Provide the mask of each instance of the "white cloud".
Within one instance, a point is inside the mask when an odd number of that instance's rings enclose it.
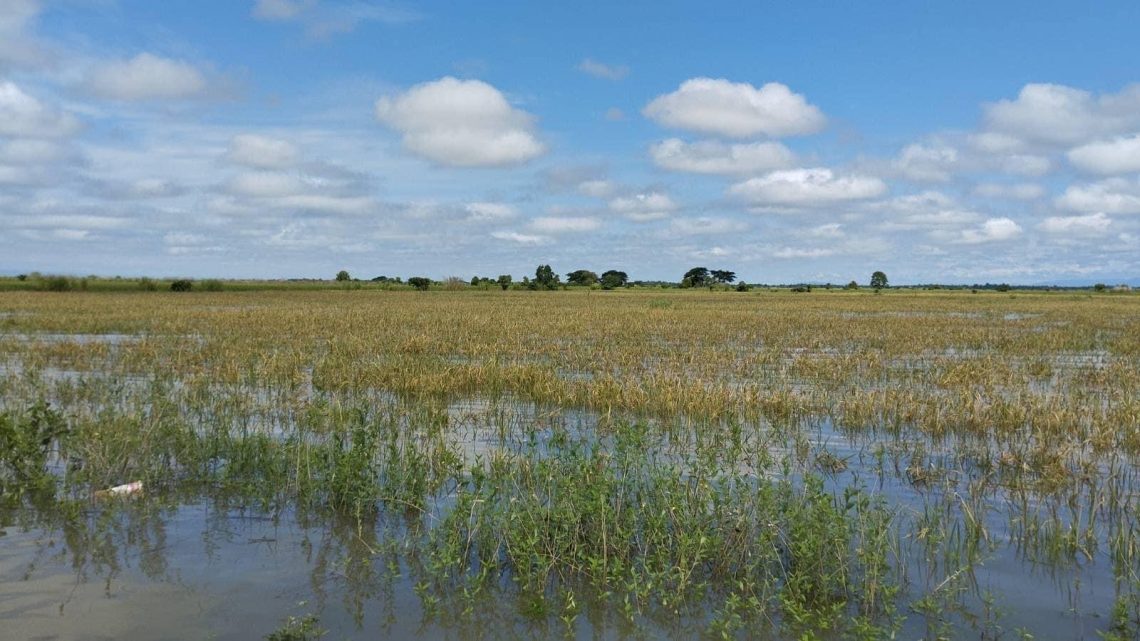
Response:
[[[240,174],[232,179],[227,186],[227,191],[232,195],[256,198],[274,198],[294,195],[305,191],[305,184],[300,178],[294,175],[276,172],[248,172]]]
[[[588,232],[598,230],[601,226],[600,220],[592,217],[537,217],[531,223],[531,228],[536,231],[546,233]]]
[[[517,165],[544,154],[545,148],[536,135],[532,115],[511,106],[501,92],[485,82],[446,77],[439,80],[417,85],[400,95],[381,98],[376,104],[376,116],[384,124],[402,134],[404,147],[413,153],[442,165],[469,167],[480,167]]]
[[[51,108],[22,90],[12,82],[0,82],[0,135],[25,138],[54,138],[70,136],[79,130],[81,124],[74,116]]]
[[[1034,200],[1043,197],[1046,191],[1041,185],[1033,183],[1018,183],[1014,184],[996,183],[983,183],[976,186],[972,192],[976,195],[988,198],[1020,200]]]
[[[493,202],[474,202],[466,204],[465,209],[468,213],[467,220],[474,222],[482,222],[502,220],[508,220],[517,216],[517,211],[511,206],[506,204]]]
[[[887,190],[886,184],[878,178],[858,175],[841,176],[826,168],[812,168],[777,171],[733,185],[728,192],[757,205],[796,207],[811,207],[872,198],[883,195]]]
[[[261,20],[281,22],[297,21],[305,25],[306,32],[311,38],[322,39],[335,35],[351,32],[364,22],[376,22],[388,24],[399,24],[416,21],[422,17],[417,12],[386,3],[374,3],[355,1],[340,2],[313,0],[257,0],[252,11],[253,17]]]
[[[1004,100],[984,106],[984,119],[987,130],[1029,143],[1062,146],[1078,144],[1107,135],[1123,133],[1140,125],[1140,85],[1132,85],[1116,94],[1103,94],[1095,97],[1089,92],[1062,85],[1050,84],[1026,84],[1015,100]]]
[[[599,78],[616,81],[625,78],[629,73],[629,68],[624,65],[611,65],[603,63],[587,58],[582,61],[577,67],[578,70],[589,75]]]
[[[623,215],[636,222],[645,222],[665,218],[678,209],[678,205],[666,194],[658,192],[648,192],[614,198],[609,202],[609,206],[612,211]]]
[[[164,58],[143,52],[128,60],[105,62],[95,67],[88,78],[86,85],[91,92],[103,98],[120,101],[175,100],[199,97],[205,94],[208,84],[204,75],[193,64],[178,60]]]
[[[998,170],[1004,173],[1033,177],[1041,176],[1049,172],[1052,168],[1052,162],[1048,157],[1030,154],[1013,154],[996,158],[994,162]]]
[[[1080,235],[1099,235],[1107,232],[1112,222],[1110,218],[1103,213],[1097,213],[1080,216],[1064,217],[1048,217],[1038,226],[1044,231],[1051,234]]]
[[[826,125],[826,118],[816,106],[809,104],[803,96],[792,92],[785,84],[769,83],[758,89],[748,83],[733,83],[727,80],[701,77],[687,80],[674,92],[658,96],[643,109],[643,114],[661,125],[728,137],[741,138],[763,135],[775,137],[816,133]]]
[[[1140,134],[1129,137],[1118,137],[1112,140],[1095,142],[1080,146],[1069,151],[1067,155],[1069,162],[1078,169],[1088,172],[1107,175],[1140,172]]]
[[[836,250],[831,248],[805,248],[783,247],[772,251],[771,255],[773,258],[786,259],[806,259],[828,257],[836,254]]]
[[[958,165],[959,157],[957,149],[946,145],[934,145],[912,144],[904,148],[894,162],[895,168],[905,177],[911,180],[927,182],[948,182]]]
[[[296,17],[303,12],[317,5],[317,0],[257,0],[252,13],[254,17],[265,20],[288,20]]]
[[[35,66],[43,63],[45,55],[38,43],[25,33],[28,25],[33,22],[40,10],[40,3],[36,0],[3,0],[0,4],[0,71],[5,63],[17,66]]]
[[[666,236],[683,236],[720,235],[732,233],[740,233],[748,230],[749,226],[745,222],[724,218],[700,217],[698,218],[681,218],[673,220],[665,232]]]
[[[600,179],[593,179],[578,183],[577,190],[584,195],[597,198],[605,198],[613,194],[616,187],[611,181]]]
[[[233,137],[227,155],[229,161],[242,165],[259,169],[283,169],[293,166],[299,158],[299,153],[295,146],[286,141],[252,134],[244,134]]]
[[[667,170],[707,174],[753,174],[792,166],[795,162],[795,155],[785,146],[776,142],[762,142],[742,144],[727,144],[716,141],[701,141],[690,143],[672,137],[650,147],[650,154],[655,164]]]
[[[519,244],[528,245],[539,245],[547,243],[550,239],[544,236],[519,233],[514,231],[497,231],[490,234],[494,239],[503,240]]]
[[[804,235],[817,238],[828,238],[832,239],[843,238],[845,234],[840,223],[828,223],[805,230]]]
[[[1089,184],[1070,185],[1061,197],[1057,199],[1055,204],[1060,208],[1080,212],[1116,214],[1140,214],[1140,180],[1131,180],[1120,178],[1112,178]]]
[[[979,227],[974,229],[962,230],[956,241],[965,244],[977,244],[1010,240],[1022,234],[1022,228],[1012,219],[1002,217],[988,219]]]

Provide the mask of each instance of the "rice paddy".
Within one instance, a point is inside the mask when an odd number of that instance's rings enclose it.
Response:
[[[1140,629],[1140,479],[1140,296],[1107,293],[923,291],[705,292],[668,290],[406,292],[344,289],[323,291],[1,293],[0,305],[0,627],[21,638],[152,638],[156,625],[178,638],[271,639],[405,637],[451,638],[1134,639]],[[144,492],[118,496],[107,490],[137,480]]]

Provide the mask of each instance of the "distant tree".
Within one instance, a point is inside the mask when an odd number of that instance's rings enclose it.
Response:
[[[335,281],[342,282],[351,280],[351,276],[347,270],[341,270],[336,274]]]
[[[881,271],[876,271],[871,275],[870,285],[872,288],[879,289],[888,287],[888,279],[886,274]]]
[[[193,286],[192,280],[182,279],[172,281],[170,288],[170,291],[175,292],[188,292],[192,290]]]
[[[511,275],[506,274],[498,276],[497,282],[502,290],[506,291],[511,285],[513,280]]]
[[[571,285],[588,286],[598,283],[599,279],[597,274],[588,270],[577,270],[567,274],[567,283]]]
[[[601,275],[601,284],[603,288],[607,290],[625,286],[629,282],[629,277],[625,272],[616,270],[608,270]]]
[[[1093,288],[1095,292],[1102,292],[1106,290],[1107,288],[1105,284],[1103,283],[1096,283]]]
[[[710,273],[708,269],[704,267],[694,267],[686,272],[683,277],[681,283],[681,287],[700,287],[709,284],[710,280]]]
[[[482,279],[478,276],[473,276],[470,281],[470,286],[474,287],[479,285],[481,280]]]
[[[858,284],[855,280],[851,280],[846,286],[845,289],[852,290],[856,290],[859,288]]]
[[[1005,282],[1000,284],[996,285],[994,289],[999,292],[1007,292],[1011,290],[1011,286]]]
[[[29,278],[27,274],[18,274],[16,277],[18,281],[25,281]]]
[[[750,291],[750,287],[745,281],[740,281],[735,288],[737,292],[746,292]]]
[[[735,272],[726,270],[712,270],[710,274],[713,280],[718,283],[725,284],[732,283],[736,278]]]
[[[424,277],[417,276],[415,277],[410,277],[407,281],[409,285],[420,291],[427,291],[431,284],[431,279]]]
[[[535,278],[533,282],[536,288],[540,289],[553,290],[558,286],[560,279],[558,275],[554,273],[550,265],[539,265],[536,269]]]

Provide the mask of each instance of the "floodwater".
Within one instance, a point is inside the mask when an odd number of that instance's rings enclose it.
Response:
[[[0,628],[5,639],[258,639],[278,628],[286,617],[316,615],[327,639],[379,638],[548,638],[568,634],[557,620],[535,620],[520,614],[505,580],[500,593],[479,603],[479,612],[425,611],[415,589],[415,567],[400,544],[409,527],[431,527],[432,514],[409,524],[407,514],[380,514],[374,522],[358,525],[354,519],[339,523],[291,509],[268,513],[228,499],[174,495],[134,498],[113,506],[94,501],[85,506],[81,526],[54,526],[50,515],[9,514],[0,532]],[[959,638],[977,638],[984,626],[1035,631],[1036,638],[1095,639],[1115,596],[1110,563],[1103,551],[1077,563],[1035,563],[1006,540],[1014,521],[1050,507],[1040,503],[1027,506],[997,488],[987,498],[983,516],[993,547],[968,572],[970,589],[960,596],[962,612],[944,612]],[[808,436],[813,461],[823,452],[844,461],[846,469],[826,474],[827,486],[837,491],[858,485],[889,499],[905,524],[926,506],[957,506],[973,481],[970,463],[961,461],[957,443],[923,444],[928,468],[948,470],[940,483],[915,484],[900,468],[913,450],[904,444],[891,453],[878,446],[880,439],[844,435],[825,420],[800,427]],[[526,403],[470,399],[448,407],[455,445],[469,462],[496,449],[516,447],[513,441],[501,438],[485,419],[493,413],[496,424],[543,423],[586,434],[597,427],[597,419],[587,412],[542,410]],[[665,621],[640,618],[632,625],[600,607],[590,616],[578,617],[571,638],[692,638],[704,629],[700,616]],[[947,573],[915,548],[906,561],[908,580],[914,595],[939,589]],[[929,622],[914,614],[907,617],[900,638],[922,638]],[[982,621],[988,595],[996,597],[994,622]],[[447,494],[436,496],[434,515],[447,511]],[[539,430],[538,439],[549,438],[550,430]]]

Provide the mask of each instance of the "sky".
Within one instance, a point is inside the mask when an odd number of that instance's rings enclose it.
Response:
[[[411,2],[337,0],[0,0],[0,274],[46,273],[244,278],[330,278],[341,268],[356,276],[531,276],[539,263],[558,271],[619,269],[639,280],[677,280],[692,266],[733,270],[745,282],[866,282],[873,270],[885,270],[892,283],[1112,283],[1140,278],[1140,2],[1118,2],[700,2]]]

